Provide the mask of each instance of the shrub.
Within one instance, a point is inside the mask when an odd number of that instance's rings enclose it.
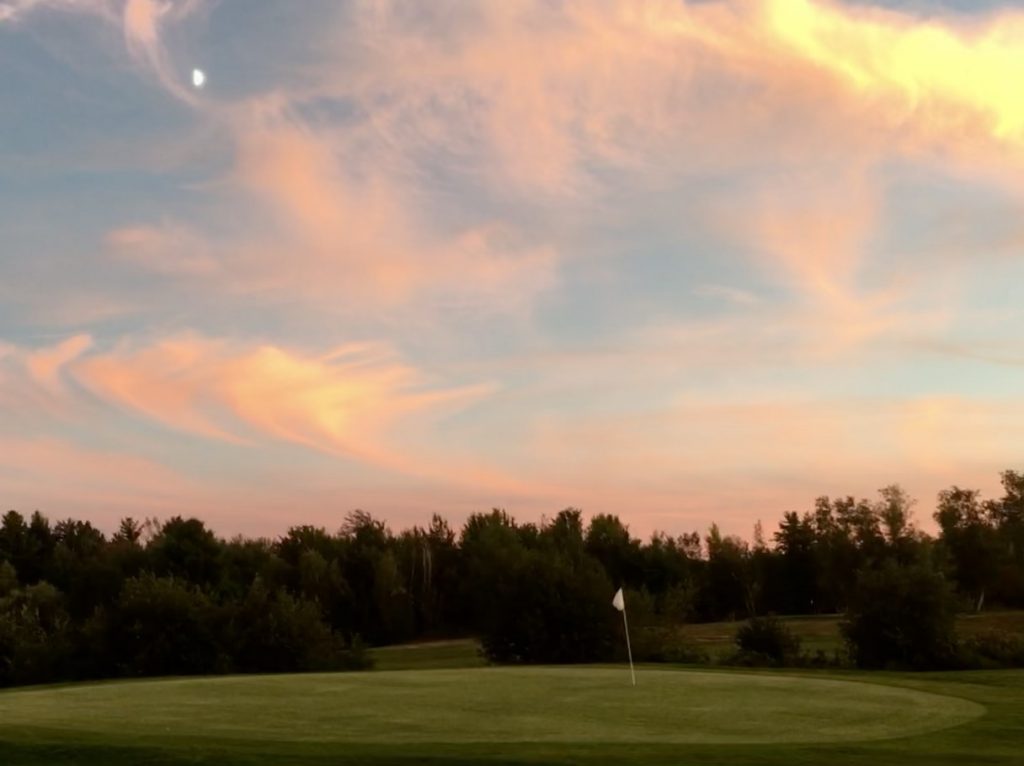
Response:
[[[845,621],[840,626],[852,660],[858,667],[930,669],[949,667],[955,664],[956,645],[954,628],[955,598],[951,587],[942,574],[923,564],[901,565],[889,560],[881,568],[862,571],[852,592]]]
[[[352,670],[367,670],[373,668],[375,661],[370,653],[366,644],[359,635],[355,635],[341,655],[337,669]]]
[[[346,650],[340,637],[323,621],[319,607],[309,600],[293,597],[285,592],[271,591],[257,578],[242,604],[233,610],[227,635],[232,670],[244,672],[290,672],[314,670],[336,670],[367,666],[369,659],[361,642]]]
[[[800,657],[800,639],[782,622],[774,616],[754,617],[738,629],[735,639],[740,655],[737,659],[745,659],[755,664],[766,664],[783,665],[791,663]],[[749,655],[746,659],[741,655]]]

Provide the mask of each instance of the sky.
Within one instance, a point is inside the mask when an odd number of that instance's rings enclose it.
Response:
[[[619,514],[635,533],[704,531],[711,523],[746,537],[760,518],[769,532],[785,510],[809,510],[818,495],[875,497],[879,487],[899,482],[917,499],[918,520],[927,528],[936,492],[955,483],[997,496],[1000,470],[1024,468],[1024,4],[974,1],[699,0],[303,0],[0,0],[0,506],[114,527],[121,516],[198,515],[223,534],[275,535],[298,523],[338,527],[347,511],[361,507],[398,528],[500,507],[527,521],[571,507]]]

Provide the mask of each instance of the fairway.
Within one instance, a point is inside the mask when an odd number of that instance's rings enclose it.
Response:
[[[483,668],[475,669],[285,676],[252,676],[111,683],[0,693],[2,730],[18,730],[44,740],[49,732],[67,737],[128,739],[140,746],[172,746],[177,742],[246,742],[368,744],[405,743],[576,743],[713,744],[866,741],[906,736],[955,726],[982,715],[985,708],[971,701],[902,688],[855,682],[771,675],[643,670],[634,689],[622,669],[599,668]]]

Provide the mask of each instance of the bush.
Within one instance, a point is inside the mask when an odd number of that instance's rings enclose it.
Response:
[[[48,583],[41,582],[22,589],[14,590],[0,600],[0,686],[55,681],[67,676],[70,670],[72,642],[70,621],[64,605],[64,599],[58,590]]]
[[[175,579],[144,575],[126,580],[116,604],[99,614],[95,628],[109,654],[105,661],[112,667],[105,673],[133,676],[164,675],[190,675],[224,671],[228,668],[218,638],[222,621],[220,612],[204,593],[194,586]]]
[[[800,657],[800,639],[782,622],[772,615],[767,617],[754,617],[738,629],[735,639],[739,651],[737,659],[745,659],[756,664],[788,665]]]
[[[375,660],[370,653],[366,644],[359,635],[355,635],[341,655],[341,662],[336,669],[353,670],[368,670],[373,668],[375,664]]]
[[[323,621],[320,609],[314,602],[292,596],[284,592],[271,591],[257,578],[242,604],[233,611],[227,635],[232,670],[243,672],[283,672],[340,670],[367,666],[370,660],[361,643],[347,652],[340,637]]]
[[[845,621],[840,626],[852,660],[860,668],[892,668],[937,669],[956,665],[955,614],[955,595],[942,574],[923,564],[901,565],[889,560],[880,569],[862,571],[852,592]]]

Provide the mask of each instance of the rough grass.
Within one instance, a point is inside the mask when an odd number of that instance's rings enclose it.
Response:
[[[812,653],[820,650],[829,655],[843,647],[839,629],[840,616],[835,615],[784,617],[779,618],[801,641],[801,652]],[[719,657],[736,651],[735,637],[738,629],[744,625],[746,621],[728,621],[726,622],[687,624],[679,628],[680,635],[689,642],[702,649],[713,657]]]
[[[841,652],[844,648],[839,629],[840,615],[815,615],[811,616],[786,616],[778,618],[796,635],[801,639],[801,652],[812,654],[819,650],[830,656],[837,651]],[[735,639],[736,632],[745,622],[738,621],[682,625],[679,634],[688,641],[701,648],[713,657],[718,657],[734,652],[736,648]],[[956,629],[962,637],[991,633],[1024,636],[1024,611],[1005,611],[958,616]]]
[[[1018,763],[1024,720],[1024,672],[913,675],[746,673],[641,667],[636,688],[630,688],[624,667],[578,667],[574,668],[500,668],[158,680],[13,690],[0,693],[0,763],[11,766],[129,764],[354,764],[467,763],[776,764],[907,764]]]
[[[481,667],[487,664],[481,652],[479,643],[471,639],[460,639],[455,640],[428,642],[375,648],[369,651],[374,663],[374,669],[382,671]]]
[[[985,633],[1010,634],[1018,637],[1024,635],[1024,611],[1005,611],[1003,612],[983,612],[979,614],[961,615],[957,621],[957,631],[964,636],[975,635]]]

